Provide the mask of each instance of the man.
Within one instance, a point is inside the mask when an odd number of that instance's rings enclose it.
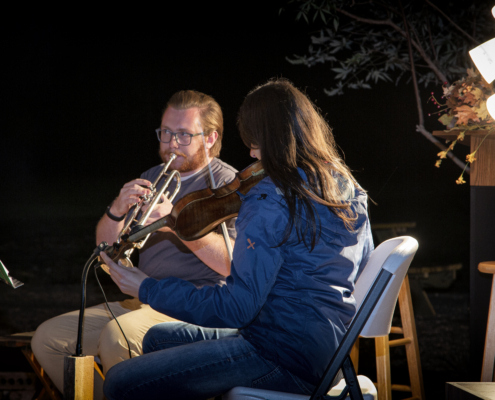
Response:
[[[236,170],[218,159],[223,131],[223,116],[219,105],[212,97],[195,91],[181,91],[172,96],[162,117],[161,127],[156,130],[160,146],[159,153],[164,163],[169,162],[171,152],[177,156],[168,170],[179,170],[181,178],[181,188],[176,200],[191,192],[210,186],[209,170],[210,166],[217,185],[229,182],[235,177]],[[198,287],[224,283],[223,277],[230,275],[230,261],[223,236],[214,232],[196,241],[183,242],[167,227],[151,235],[140,253],[139,268],[148,275],[158,279],[174,276],[191,282]],[[33,353],[61,392],[63,389],[63,369],[64,357],[75,353],[79,310],[47,320],[37,330],[32,341]],[[115,364],[129,358],[129,346],[105,304],[87,308],[85,315],[83,353],[100,357],[104,374]],[[163,168],[163,164],[146,171],[140,178],[125,184],[97,225],[96,242],[115,242],[125,223],[127,213],[139,197],[151,192],[148,188]],[[158,323],[175,320],[144,305],[136,298],[110,304],[129,342],[132,357],[142,355],[142,339],[150,327]],[[165,198],[151,214],[147,224],[169,214],[174,205]],[[95,398],[102,398],[102,379],[95,373]],[[232,225],[228,230],[231,237],[235,240],[235,230]],[[172,193],[176,185],[174,181],[167,190]]]

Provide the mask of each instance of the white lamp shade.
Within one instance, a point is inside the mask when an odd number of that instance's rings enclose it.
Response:
[[[495,38],[492,39],[473,49],[469,53],[473,61],[480,72],[488,83],[491,83],[495,78]]]
[[[495,120],[495,95],[491,95],[493,96],[489,97],[486,103],[487,109],[493,120],[494,118]]]
[[[495,19],[495,5],[492,9],[492,13]]]

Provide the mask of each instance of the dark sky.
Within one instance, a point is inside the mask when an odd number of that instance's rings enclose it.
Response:
[[[175,6],[122,8],[103,12],[96,8],[75,10],[26,9],[4,16],[1,29],[3,61],[0,172],[2,183],[1,215],[4,223],[34,217],[43,210],[65,209],[69,202],[100,215],[122,185],[159,161],[154,129],[159,126],[161,113],[168,98],[179,89],[195,89],[212,95],[222,106],[225,119],[225,133],[222,158],[240,170],[252,162],[239,137],[235,122],[238,109],[248,91],[272,77],[286,77],[310,96],[326,116],[349,165],[358,180],[379,205],[370,205],[372,222],[417,222],[417,229],[412,232],[420,242],[419,257],[432,262],[456,262],[467,259],[469,248],[469,187],[454,185],[461,171],[446,160],[440,170],[434,167],[437,149],[415,131],[417,117],[411,85],[381,85],[371,90],[349,91],[343,96],[328,98],[322,89],[332,85],[327,64],[310,68],[289,64],[285,57],[305,53],[310,41],[310,32],[316,27],[295,21],[295,12],[289,10],[279,15],[279,9],[285,2],[268,2],[258,0],[222,7],[215,2],[193,5],[187,1]],[[428,120],[429,130],[441,129],[440,124]],[[425,104],[432,88],[421,89]]]

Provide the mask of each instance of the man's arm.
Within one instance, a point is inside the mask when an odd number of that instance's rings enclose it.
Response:
[[[231,262],[228,253],[223,235],[212,232],[202,238],[194,241],[185,241],[180,239],[203,263],[216,272],[224,276],[230,275]],[[173,207],[172,203],[167,199],[162,199],[162,203],[156,205],[153,211],[146,222],[146,226],[162,218],[170,213]],[[175,233],[171,228],[166,227],[159,230],[163,232],[170,232]],[[229,238],[233,248],[236,239]],[[146,205],[142,210],[146,210]]]
[[[211,233],[198,240],[192,241],[182,241],[199,259],[211,269],[224,276],[230,275],[231,263],[224,238],[223,236],[215,232],[211,232]],[[233,248],[235,242],[232,238],[229,237]]]
[[[118,235],[121,231],[123,229],[125,220],[119,222],[111,220],[105,213],[98,223],[96,229],[96,241],[97,245],[104,241],[111,245],[117,240]],[[113,213],[111,207],[110,212],[114,215],[118,215]]]
[[[213,232],[204,237],[194,241],[182,241],[203,263],[216,272],[224,276],[230,275],[230,260],[223,236]],[[117,240],[118,235],[124,227],[124,221],[117,222],[112,220],[105,214],[100,220],[97,226],[96,237],[98,244],[104,241],[111,244]],[[171,212],[172,205],[168,200],[164,200],[163,203],[157,205],[147,221],[146,226]],[[117,216],[123,215],[122,210],[125,208],[119,208],[117,204],[121,203],[125,204],[125,201],[119,203],[117,198],[110,209],[110,213]],[[164,228],[160,231],[176,233],[168,228]],[[234,244],[234,240],[229,238],[233,248]],[[135,197],[130,205],[136,201]],[[145,205],[143,211],[147,210]],[[139,189],[146,190],[140,187]]]
[[[142,187],[142,185],[149,187],[152,183],[145,179],[136,179],[125,184],[121,190],[118,197],[114,201],[110,209],[110,213],[115,216],[119,217],[127,213],[130,207],[138,201],[139,197],[150,193],[150,190]],[[104,241],[110,244],[114,243],[125,224],[125,220],[117,222],[112,220],[105,213],[96,226],[96,243],[97,245]]]

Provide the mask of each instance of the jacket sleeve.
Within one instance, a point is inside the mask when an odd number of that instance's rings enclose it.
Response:
[[[224,286],[206,286],[199,289],[189,282],[172,277],[159,281],[148,277],[140,286],[139,299],[158,311],[183,321],[207,327],[224,328],[242,328],[248,325],[256,316],[263,306],[273,286],[283,261],[281,246],[277,248],[288,220],[278,203],[265,198],[258,202],[257,196],[248,196],[243,203],[236,223],[237,237],[235,244],[231,273]]]

